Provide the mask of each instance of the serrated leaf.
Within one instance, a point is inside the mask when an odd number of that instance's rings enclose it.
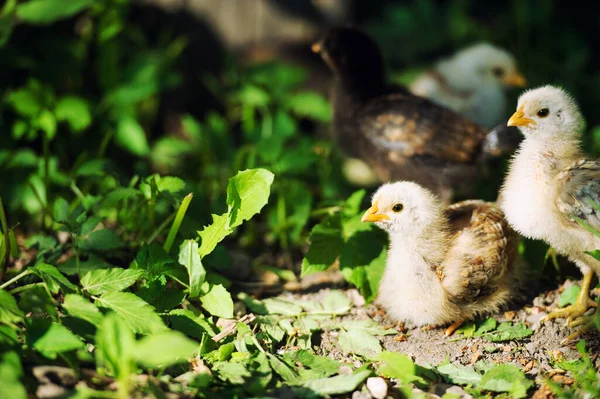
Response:
[[[516,323],[513,325],[509,322],[505,323],[502,323],[495,332],[491,333],[485,335],[489,341],[494,342],[501,342],[505,341],[522,339],[533,335],[533,331],[531,329],[527,328],[525,324],[521,323]]]
[[[188,270],[190,295],[191,298],[195,298],[199,296],[202,284],[203,284],[206,276],[206,271],[202,264],[199,252],[198,243],[194,240],[186,240],[181,244],[180,248],[178,262]]]
[[[62,306],[67,311],[70,316],[79,318],[87,321],[95,326],[99,326],[102,322],[103,316],[96,306],[95,306],[86,299],[79,295],[73,294],[67,294],[64,299]]]
[[[477,384],[481,380],[482,376],[474,370],[472,366],[460,366],[452,364],[447,364],[437,368],[437,371],[441,374],[451,383],[464,385],[469,384],[473,385]]]
[[[16,9],[17,16],[27,23],[36,24],[48,24],[72,16],[81,11],[91,6],[95,0],[72,0],[65,2],[62,0],[33,0],[19,4]]]
[[[30,345],[46,357],[50,359],[55,359],[57,354],[83,348],[84,346],[83,342],[65,326],[56,322],[48,323],[44,320],[34,320],[28,330],[28,341]]]
[[[302,269],[301,276],[307,275],[313,272],[322,271],[326,270],[337,258],[341,252],[343,241],[341,229],[339,222],[339,215],[335,215],[325,219],[323,222],[315,226],[312,230],[309,237],[310,247],[302,263]]]
[[[229,292],[220,284],[215,285],[211,285],[208,291],[200,297],[203,308],[207,310],[212,315],[228,319],[233,318],[233,301]]]
[[[77,287],[72,283],[55,267],[51,265],[43,263],[41,263],[30,269],[36,274],[47,284],[49,289],[54,293],[57,293],[60,287],[66,288],[73,291],[77,291]]]
[[[270,187],[274,179],[274,174],[266,169],[250,169],[238,172],[235,177],[229,178],[229,183],[227,189],[227,204],[229,208],[229,223],[231,228],[234,228],[261,211],[268,201],[270,193]]]
[[[144,271],[133,269],[110,268],[112,269],[103,269],[91,271],[84,275],[81,281],[82,288],[93,295],[97,295],[111,291],[121,291],[133,285],[142,275]]]
[[[134,335],[123,318],[113,312],[109,312],[104,319],[96,334],[96,359],[98,368],[102,367],[106,367],[111,375],[119,379],[126,378],[135,371],[132,352],[135,347],[135,340]]]
[[[9,324],[20,322],[23,318],[24,314],[19,308],[15,299],[11,294],[0,288],[0,323]]]
[[[321,302],[324,311],[328,311],[334,314],[340,315],[344,314],[348,312],[352,306],[352,302],[343,292],[338,290],[334,290],[329,292]]]
[[[487,333],[496,329],[498,324],[496,320],[495,319],[490,317],[485,320],[481,325],[477,327],[477,329],[475,333],[476,336],[480,336],[483,334]]]
[[[112,250],[122,248],[124,244],[121,238],[113,231],[109,229],[104,229],[91,232],[86,238],[80,240],[80,248],[84,250],[103,251]]]
[[[212,252],[218,243],[233,231],[228,224],[228,214],[218,215],[212,214],[213,222],[198,233],[201,239],[199,253],[202,258]]]
[[[87,102],[82,98],[74,96],[65,96],[58,100],[54,111],[58,121],[66,121],[74,132],[79,132],[85,129],[90,125],[92,118],[90,108]]]
[[[511,396],[511,398],[518,399],[527,397],[527,391],[534,385],[533,381],[528,380],[521,370],[516,366],[508,364],[501,364],[495,366],[486,372],[479,383],[478,388],[485,390],[496,392],[508,392]]]
[[[145,337],[136,343],[134,354],[138,362],[146,367],[157,368],[163,368],[178,363],[185,362],[199,349],[199,345],[182,334],[175,331],[166,331]]]
[[[354,391],[359,385],[372,375],[372,370],[359,369],[355,373],[347,375],[342,375],[309,381],[302,386],[320,395],[336,395]]]
[[[97,300],[97,304],[102,307],[112,309],[117,315],[121,317],[132,331],[136,333],[146,334],[165,330],[166,328],[162,320],[155,311],[153,307],[134,294],[121,292],[104,292]]]
[[[366,331],[361,329],[353,329],[348,331],[342,330],[339,333],[339,344],[341,349],[346,352],[359,355],[364,357],[370,359],[382,352],[381,344],[378,339]]]
[[[564,290],[559,297],[558,306],[561,307],[574,304],[576,301],[580,291],[580,287],[574,284]]]

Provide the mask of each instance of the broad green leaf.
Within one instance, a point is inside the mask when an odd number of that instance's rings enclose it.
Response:
[[[109,229],[103,229],[91,232],[86,238],[80,240],[80,248],[84,250],[99,251],[104,251],[117,249],[122,248],[124,244],[120,237],[113,231]]]
[[[90,108],[87,102],[82,98],[74,96],[67,96],[59,99],[54,110],[56,118],[59,122],[66,121],[74,132],[79,132],[85,129],[90,125],[92,118]]]
[[[215,248],[217,244],[233,231],[228,224],[228,214],[218,215],[212,214],[213,223],[205,227],[202,231],[198,231],[198,235],[200,236],[201,240],[199,251],[200,256],[202,258],[211,253]]]
[[[217,377],[224,382],[236,385],[244,384],[247,378],[251,377],[251,373],[247,369],[242,363],[226,362],[216,362],[213,366],[211,370],[214,373],[216,373]]]
[[[338,328],[342,328],[346,330],[363,330],[367,332],[372,335],[392,335],[397,334],[397,331],[393,329],[384,329],[382,325],[378,323],[371,319],[363,319],[361,320],[346,320],[335,324]]]
[[[344,314],[348,312],[352,306],[351,300],[341,291],[337,290],[334,290],[329,292],[321,302],[324,310],[336,314],[340,315]]]
[[[512,340],[516,340],[524,338],[529,337],[534,334],[531,329],[527,328],[525,324],[519,323],[511,324],[510,322],[506,322],[501,324],[496,331],[485,335],[489,341],[494,342],[500,342]]]
[[[56,358],[57,354],[83,348],[84,344],[81,339],[71,332],[71,331],[61,324],[54,322],[50,324],[41,320],[34,320],[28,331],[28,340],[34,348],[47,358],[52,359]]]
[[[159,279],[164,280],[164,276],[170,269],[170,265],[174,262],[171,256],[168,255],[162,246],[155,243],[149,245],[143,244],[136,256],[135,267],[145,271],[145,278],[150,282]]]
[[[278,358],[277,356],[267,352],[268,361],[272,368],[287,384],[292,385],[298,385],[302,383],[300,377],[296,371],[287,364]]]
[[[53,113],[48,110],[44,109],[40,113],[34,121],[34,125],[36,126],[41,130],[45,132],[49,140],[51,140],[55,137],[57,129],[57,122],[55,117]]]
[[[137,290],[136,294],[151,305],[160,313],[167,312],[177,307],[182,303],[186,296],[186,292],[179,287],[165,287],[159,279],[151,282],[146,282],[146,285]]]
[[[133,359],[133,352],[136,344],[134,335],[123,318],[112,312],[110,312],[104,319],[96,334],[96,359],[98,368],[103,367],[107,368],[110,374],[118,379],[130,376],[135,370]]]
[[[81,281],[82,288],[93,295],[97,295],[111,291],[121,291],[133,285],[143,274],[143,270],[130,269],[113,268],[109,269],[103,269],[91,271],[84,275]]]
[[[302,307],[292,302],[277,298],[268,298],[262,301],[262,302],[266,309],[269,314],[297,315],[303,312]]]
[[[471,321],[467,321],[461,325],[454,333],[461,334],[465,337],[471,337],[475,336],[476,326],[475,322]]]
[[[27,399],[27,393],[23,385],[20,380],[23,376],[20,356],[14,351],[8,351],[0,354],[0,398],[21,399]]]
[[[122,318],[131,330],[136,333],[146,334],[165,330],[166,328],[162,320],[154,310],[154,308],[137,296],[131,293],[117,292],[104,292],[97,300],[98,306],[111,309]]]
[[[473,385],[477,384],[481,380],[482,376],[474,370],[472,366],[463,366],[451,364],[447,364],[437,368],[437,371],[441,374],[451,383],[464,385],[469,384]]]
[[[39,235],[35,235],[28,237],[25,241],[25,247],[30,248],[37,247],[40,252],[45,251],[52,249],[56,246],[57,242],[55,238],[50,236],[41,235],[37,234]]]
[[[69,215],[69,204],[65,199],[61,197],[57,197],[54,202],[53,207],[53,217],[55,221],[67,220]]]
[[[386,377],[398,379],[403,383],[408,383],[421,379],[416,376],[416,368],[414,362],[407,356],[401,353],[385,351],[376,356],[373,360],[380,362],[377,367],[378,373]]]
[[[201,287],[204,282],[206,275],[206,271],[202,263],[198,247],[198,243],[194,240],[185,240],[180,247],[178,262],[187,269],[189,277],[190,293],[190,298],[195,298],[199,296]]]
[[[207,334],[212,337],[217,334],[217,328],[206,319],[202,317],[194,315],[194,313],[189,310],[183,309],[174,309],[168,313],[168,319],[170,323],[170,327],[174,330],[179,331],[197,340],[202,341],[204,335]]]
[[[314,380],[308,382],[303,385],[306,388],[320,395],[337,395],[345,393],[352,392],[369,377],[372,375],[372,371],[367,369],[358,369],[355,373],[347,375],[340,375],[332,377]]]
[[[20,322],[23,318],[23,312],[19,308],[16,301],[13,296],[4,290],[0,288],[0,323],[9,324]]]
[[[73,291],[77,291],[77,286],[72,283],[55,267],[51,265],[45,263],[41,263],[31,269],[35,273],[47,284],[49,289],[54,293],[58,292],[60,286],[61,287],[66,288]]]
[[[139,156],[145,156],[149,154],[150,150],[144,129],[142,127],[136,119],[132,117],[124,117],[119,120],[116,133],[115,140],[120,146],[134,155]]]
[[[312,230],[309,238],[310,246],[302,263],[302,268],[301,277],[313,272],[326,270],[336,260],[340,253],[343,243],[341,228],[340,227],[338,214],[325,219],[323,222],[315,226]]]
[[[490,317],[485,320],[481,325],[477,327],[475,334],[477,336],[487,333],[496,329],[498,324],[496,320],[495,319]]]
[[[381,344],[378,339],[366,331],[361,329],[353,329],[348,331],[342,330],[339,331],[339,344],[341,349],[346,352],[359,355],[369,359],[371,359],[382,352]]]
[[[367,303],[368,303],[375,299],[377,294],[380,281],[386,266],[387,252],[386,248],[379,247],[381,251],[379,255],[372,260],[368,264],[363,266],[341,267],[341,272],[345,279],[357,287]]]
[[[99,256],[90,253],[87,260],[80,260],[80,268],[82,275],[94,270],[110,268],[112,266]],[[63,273],[69,275],[76,275],[78,272],[77,265],[75,257],[71,257],[64,263],[58,266],[58,269]]]
[[[19,4],[16,9],[17,16],[25,22],[32,24],[49,24],[62,19],[70,17],[91,6],[95,0],[69,0],[67,3],[62,0],[30,0],[30,1]]]
[[[300,375],[305,379],[314,379],[325,378],[337,373],[342,364],[337,361],[327,357],[317,355],[308,350],[300,350],[298,351],[288,352],[283,355],[288,364],[295,364],[300,363],[305,368],[299,370]]]
[[[315,92],[305,91],[294,94],[288,98],[287,105],[294,113],[300,116],[309,118],[323,122],[328,122],[331,118],[331,108],[329,103],[326,98]]]
[[[238,100],[244,105],[254,107],[263,107],[269,104],[271,99],[269,93],[263,89],[257,86],[249,84],[246,84],[241,88],[237,94]]]
[[[199,344],[191,340],[180,333],[175,331],[166,331],[147,336],[138,341],[135,347],[134,354],[138,362],[146,367],[157,368],[163,368],[177,363],[186,362],[199,348]]]
[[[63,308],[67,311],[70,316],[85,320],[98,327],[102,322],[103,316],[96,306],[95,306],[82,296],[74,294],[67,294],[64,299]]]
[[[87,161],[82,164],[74,171],[75,175],[80,176],[102,176],[106,175],[110,162],[104,159],[92,159]],[[122,188],[124,190],[128,189]]]
[[[571,305],[575,303],[579,294],[580,290],[580,287],[574,284],[573,284],[566,289],[562,292],[559,298],[558,305],[559,307],[563,307],[567,305]]]
[[[274,179],[273,173],[265,169],[251,169],[238,172],[235,177],[229,178],[229,183],[227,189],[227,204],[229,208],[230,222],[230,227],[233,228],[239,225],[261,211],[268,201],[270,193],[270,187]]]
[[[215,285],[210,285],[208,292],[204,293],[200,298],[203,308],[213,315],[216,316],[229,319],[233,318],[233,301],[229,292],[220,284]]]
[[[9,93],[6,98],[7,102],[12,105],[16,112],[23,116],[30,117],[35,117],[41,110],[42,105],[36,95],[33,91],[27,88],[23,88],[16,90]]]
[[[506,392],[510,394],[513,399],[518,399],[527,397],[527,391],[533,386],[534,382],[528,379],[518,367],[508,364],[501,364],[495,366],[486,372],[478,385],[478,388],[495,392]]]
[[[172,176],[164,176],[156,175],[155,180],[157,188],[160,192],[167,192],[173,195],[177,194],[184,190],[186,185],[185,181],[180,178]]]

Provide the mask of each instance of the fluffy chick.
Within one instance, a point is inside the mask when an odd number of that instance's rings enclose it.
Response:
[[[382,185],[372,197],[372,205],[363,216],[362,222],[373,222],[389,234],[390,243],[386,268],[380,283],[378,301],[392,318],[403,321],[409,321],[417,325],[443,325],[454,323],[444,331],[448,336],[465,321],[479,315],[496,311],[514,297],[519,288],[523,269],[514,266],[518,247],[518,236],[503,218],[502,212],[495,204],[477,200],[463,201],[447,207],[432,193],[416,183],[403,181]]]
[[[546,318],[568,317],[569,324],[595,304],[589,297],[590,284],[593,277],[593,271],[600,273],[600,262],[584,252],[600,249],[600,239],[583,225],[600,231],[600,211],[597,204],[600,204],[600,161],[586,159],[580,147],[583,119],[575,100],[561,88],[548,85],[523,93],[518,100],[517,110],[508,121],[508,125],[519,127],[525,137],[513,159],[501,191],[500,205],[512,227],[524,236],[545,241],[561,254],[565,255],[579,267],[584,276],[580,293],[576,304],[550,313]]]
[[[370,36],[356,29],[345,27],[337,27],[330,30],[323,40],[313,45],[313,50],[319,53],[333,72],[335,79],[332,96],[334,112],[333,119],[333,135],[337,143],[348,156],[361,159],[367,163],[382,182],[394,180],[410,180],[418,182],[441,196],[447,204],[456,192],[466,196],[472,192],[483,158],[510,153],[516,148],[521,137],[517,129],[491,132],[448,109],[421,97],[413,95],[405,88],[387,83],[383,59],[378,46]]]
[[[418,78],[411,84],[410,88],[413,93],[430,99],[436,103],[447,107],[481,125],[491,128],[502,122],[505,117],[506,107],[505,90],[509,87],[524,87],[526,83],[524,76],[518,70],[516,61],[512,55],[504,50],[486,43],[480,43],[460,51],[450,58],[440,61],[432,70],[425,73]]]

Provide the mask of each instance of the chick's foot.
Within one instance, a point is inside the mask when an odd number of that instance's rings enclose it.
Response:
[[[553,311],[541,319],[542,322],[559,318],[567,318],[567,326],[575,326],[585,324],[585,320],[580,320],[584,313],[592,307],[598,307],[597,303],[590,298],[589,295],[591,282],[594,274],[590,271],[584,275],[581,285],[580,293],[575,304],[559,309]]]

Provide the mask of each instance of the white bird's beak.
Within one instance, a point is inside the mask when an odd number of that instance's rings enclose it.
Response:
[[[524,126],[535,125],[536,123],[535,121],[529,118],[524,117],[524,105],[522,105],[510,118],[507,123],[507,126]]]
[[[384,220],[388,220],[390,219],[388,215],[380,213],[379,212],[378,205],[376,201],[365,213],[362,217],[361,220],[363,222],[379,222]]]
[[[526,78],[518,71],[512,72],[514,73],[509,74],[504,77],[503,82],[506,86],[517,87],[525,87],[527,83]]]

